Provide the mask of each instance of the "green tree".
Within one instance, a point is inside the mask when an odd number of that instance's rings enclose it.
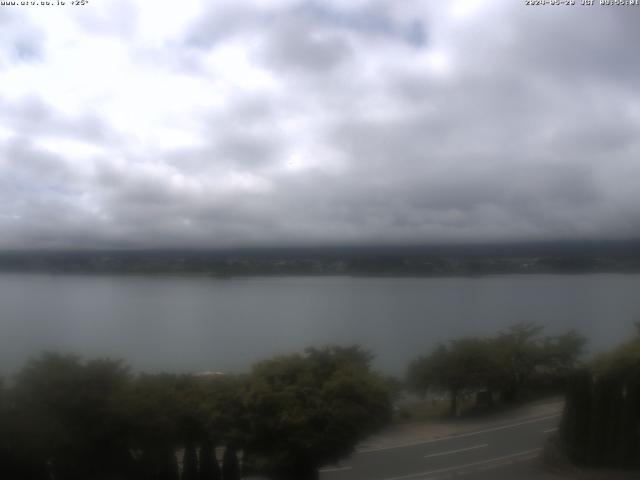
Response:
[[[527,383],[537,368],[544,360],[544,349],[542,344],[543,340],[541,334],[544,327],[531,323],[521,323],[500,334],[494,341],[493,348],[496,353],[498,370],[502,399],[507,402],[513,402],[518,399],[522,389]]]
[[[128,370],[121,363],[107,360],[96,360],[84,363],[76,357],[53,354],[44,354],[30,361],[17,375],[14,389],[15,415],[19,426],[15,441],[24,454],[35,464],[48,463],[50,473],[58,479],[66,480],[94,478],[98,475],[119,474],[130,474],[132,461],[127,442],[128,430],[125,416],[119,400],[129,378]]]
[[[195,446],[192,442],[188,442],[185,447],[184,451],[182,480],[198,480],[198,461],[197,454]]]
[[[640,418],[640,331],[636,338],[605,354],[598,356],[585,372],[573,376],[567,394],[565,410],[561,424],[560,436],[569,456],[574,462],[596,467],[640,467],[640,434],[638,428]]]
[[[231,446],[226,446],[223,457],[222,478],[224,480],[240,480],[240,470],[238,458],[236,449]]]
[[[586,342],[586,338],[578,333],[574,329],[557,336],[549,336],[544,338],[542,342],[542,363],[549,372],[559,376],[565,376],[576,369],[584,353]]]
[[[385,424],[390,419],[391,409],[390,393],[384,379],[370,371],[370,354],[357,347],[328,347],[321,349],[308,349],[305,353],[277,357],[260,363],[254,367],[245,391],[244,402],[249,427],[245,445],[254,465],[260,470],[274,475],[278,478],[302,480],[317,478],[319,467],[324,464],[333,463],[351,453],[356,443]]]
[[[569,458],[575,463],[585,464],[588,458],[588,446],[590,434],[590,418],[592,407],[592,398],[593,376],[591,372],[585,369],[574,372],[569,378],[564,410],[560,426],[560,432],[561,438],[565,441]]]
[[[450,400],[450,413],[455,416],[459,411],[459,399],[462,394],[490,388],[495,382],[495,360],[491,349],[491,345],[486,339],[469,337],[452,341],[447,345],[441,344],[429,355],[419,358],[411,364],[408,371],[407,380],[411,388],[415,391],[423,394],[429,391],[443,391],[448,393]]]
[[[584,349],[585,339],[573,331],[557,336],[542,336],[543,327],[532,324],[520,324],[492,338],[467,337],[441,344],[430,353],[415,360],[410,364],[407,373],[407,384],[414,392],[424,395],[429,391],[447,392],[450,398],[450,412],[455,415],[459,410],[459,397],[464,394],[475,393],[478,399],[491,400],[494,392],[500,392],[503,401],[511,402],[518,399],[523,389],[533,386],[533,379],[537,378],[539,385],[550,385],[557,389],[578,365]]]
[[[39,435],[38,425],[24,408],[19,408],[14,391],[0,385],[0,478],[31,480],[45,480],[51,476],[46,466],[46,453],[40,438],[33,435]]]
[[[141,375],[132,381],[124,401],[132,428],[131,441],[131,448],[138,453],[138,461],[142,477],[146,479],[164,478],[174,480],[178,474],[175,451],[185,444],[186,431],[184,415],[185,406],[191,403],[184,398],[193,391],[185,386],[191,383],[183,377],[166,374],[157,375]]]
[[[10,407],[9,393],[5,387],[1,378],[0,381],[0,478],[12,478],[19,475],[15,449],[13,445],[11,422],[12,415]]]
[[[221,473],[217,458],[216,457],[214,447],[209,440],[205,439],[203,442],[200,452],[199,471],[199,480],[221,480]]]
[[[640,322],[636,323],[637,328],[635,337],[619,346],[611,351],[598,355],[593,362],[593,367],[596,373],[599,374],[630,371],[640,365]]]
[[[199,383],[202,397],[199,407],[201,419],[206,434],[203,440],[219,445],[236,445],[241,444],[249,427],[246,420],[242,398],[246,380],[245,376],[225,375],[214,376],[201,378]]]

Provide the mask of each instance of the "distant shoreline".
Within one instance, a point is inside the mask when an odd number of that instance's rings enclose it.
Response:
[[[34,275],[67,276],[123,277],[156,278],[168,277],[175,278],[190,278],[220,280],[226,280],[260,278],[268,279],[275,278],[332,278],[375,279],[432,279],[465,278],[470,279],[508,277],[563,276],[620,275],[640,275],[640,269],[626,270],[570,271],[537,271],[533,272],[515,271],[511,272],[463,273],[413,274],[409,273],[369,273],[365,274],[347,273],[314,273],[310,272],[288,273],[258,273],[224,274],[193,272],[159,271],[148,272],[89,270],[13,270],[0,268],[0,275]]]
[[[175,275],[226,278],[257,276],[333,276],[403,278],[475,277],[491,275],[540,274],[640,273],[640,242],[596,243],[566,242],[564,243],[493,245],[461,245],[445,247],[396,247],[290,248],[219,250],[138,250],[52,251],[0,251],[0,273],[42,273],[136,275]]]

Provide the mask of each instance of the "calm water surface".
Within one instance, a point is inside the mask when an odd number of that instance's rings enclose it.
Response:
[[[473,278],[424,278],[416,279],[325,277],[308,277],[221,279],[178,277],[144,277],[1,274],[0,279],[0,374],[10,373],[37,351],[52,350],[124,358],[136,369],[152,371],[244,371],[255,361],[273,354],[299,350],[310,345],[358,343],[376,352],[376,366],[389,373],[402,373],[410,360],[439,342],[456,336],[492,334],[519,321],[534,321],[546,325],[551,334],[573,327],[589,337],[591,350],[601,350],[625,339],[632,331],[632,321],[640,319],[640,275],[530,276],[504,276]]]

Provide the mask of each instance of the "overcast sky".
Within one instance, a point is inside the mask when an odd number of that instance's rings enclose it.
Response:
[[[335,0],[301,1],[91,0],[86,7],[0,7],[0,248],[76,248],[207,247],[330,244],[425,243],[640,237],[640,27],[640,7],[524,6],[524,0]]]

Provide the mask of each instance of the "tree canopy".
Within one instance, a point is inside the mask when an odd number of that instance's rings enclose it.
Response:
[[[334,461],[351,452],[357,441],[385,423],[390,413],[390,395],[387,382],[369,369],[371,355],[357,347],[328,347],[321,349],[309,349],[305,353],[278,357],[257,364],[250,375],[197,376],[193,375],[147,374],[133,375],[122,362],[110,360],[84,360],[72,355],[44,354],[29,361],[9,386],[0,385],[0,477],[27,480],[101,480],[106,478],[122,480],[215,480],[226,473],[226,480],[240,478],[239,451],[249,467],[300,480],[315,473],[322,463]],[[224,463],[220,466],[215,454],[215,446],[225,447]]]
[[[578,363],[582,356],[585,340],[573,330],[558,336],[542,336],[543,328],[534,324],[519,324],[506,331],[490,338],[470,337],[453,340],[447,343],[438,345],[432,352],[413,361],[407,370],[407,383],[417,393],[424,394],[428,391],[446,392],[450,395],[452,415],[458,413],[458,400],[461,394],[483,391],[498,393],[504,401],[516,401],[524,388],[531,386],[533,377],[542,374],[546,380],[564,378]]]
[[[282,356],[256,364],[247,386],[244,406],[248,412],[251,436],[247,439],[247,449],[262,469],[278,474],[282,478],[300,479],[316,478],[319,465],[334,462],[351,453],[356,443],[389,421],[391,411],[390,392],[384,379],[372,372],[369,365],[372,356],[357,347],[330,347],[322,349],[309,349],[303,354]]]
[[[559,435],[560,444],[574,463],[595,467],[636,468],[640,466],[640,325],[637,325],[636,337],[609,352],[600,355],[589,365],[572,375],[567,394]]]

